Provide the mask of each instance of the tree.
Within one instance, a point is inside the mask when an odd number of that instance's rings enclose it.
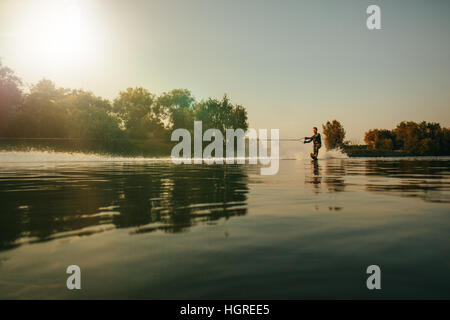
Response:
[[[133,138],[164,137],[166,133],[163,122],[164,118],[164,115],[159,106],[155,104],[155,96],[145,89],[141,87],[129,88],[125,91],[121,91],[118,98],[114,99],[113,109],[114,111],[122,122],[128,134]]]
[[[22,94],[21,90],[22,82],[20,78],[16,76],[13,70],[3,65],[0,59],[0,136],[6,135],[7,131],[7,126],[17,108],[22,101]]]
[[[327,150],[329,150],[341,147],[343,143],[345,136],[345,131],[343,127],[338,120],[333,120],[332,122],[328,121],[325,125],[322,125],[324,136],[325,134],[325,145]]]
[[[450,128],[442,128],[442,145],[441,154],[448,155],[450,155]]]
[[[72,127],[71,136],[80,138],[102,140],[106,142],[110,142],[114,139],[123,138],[123,132],[120,128],[119,123],[119,119],[112,114],[112,108],[111,103],[107,100],[96,96],[89,92],[81,90],[73,90],[68,94],[67,94],[63,102],[70,113],[73,125]]]
[[[233,105],[232,118],[232,128],[235,129],[242,128],[245,132],[248,128],[248,118],[246,108],[240,105],[235,105],[234,107]]]
[[[365,135],[365,141],[368,147],[375,150],[398,150],[409,154],[418,155],[447,155],[450,153],[448,148],[449,144],[448,128],[443,128],[437,123],[428,123],[424,121],[418,123],[411,121],[401,121],[394,130],[374,129],[368,131]]]
[[[182,128],[193,131],[194,116],[193,113],[193,105],[195,100],[190,91],[186,89],[175,89],[168,92],[164,92],[162,95],[158,97],[156,105],[159,109],[158,111],[168,117],[168,125],[169,129],[174,130],[178,128]]]
[[[70,131],[71,121],[68,111],[61,102],[68,90],[61,88],[57,88],[51,80],[43,79],[35,85],[31,87],[30,93],[24,96],[23,102],[17,110],[13,118],[10,122],[9,131],[9,136],[22,137],[55,138],[67,137]]]
[[[420,123],[409,121],[407,122],[403,121],[397,125],[396,129],[392,130],[398,142],[398,147],[404,151],[412,154],[423,155],[441,154],[445,149],[444,134],[442,129],[438,123],[428,123],[424,121]]]
[[[393,150],[395,141],[395,135],[392,131],[388,130],[371,129],[365,133],[364,141],[365,141],[369,148],[373,149],[386,150]]]
[[[225,135],[226,129],[235,129],[240,128],[244,130],[248,129],[247,117],[247,113],[244,107],[239,105],[233,105],[226,94],[225,94],[221,101],[210,98],[195,105],[194,112],[195,120],[202,121],[204,131],[210,128],[215,128],[220,130]]]

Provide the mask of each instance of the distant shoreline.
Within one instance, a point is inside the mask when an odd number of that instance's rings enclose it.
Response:
[[[370,149],[364,145],[348,145],[342,147],[342,152],[353,158],[356,157],[407,157],[422,156],[424,155],[419,155],[406,152],[399,150],[384,150]],[[440,156],[438,155],[428,155],[431,156]]]
[[[170,156],[172,148],[177,143],[160,139],[151,139],[147,140],[135,139],[126,140],[122,139],[113,140],[108,142],[98,139],[60,138],[0,138],[0,151],[16,151],[20,152],[35,151],[44,151],[65,152],[74,153],[72,152],[92,153],[117,156],[146,157],[159,157]],[[397,158],[420,157],[437,157],[448,156],[442,154],[420,155],[406,152],[399,150],[383,150],[371,149],[364,145],[344,145],[340,150],[350,158]],[[325,152],[325,149],[318,154],[320,160],[320,153]]]

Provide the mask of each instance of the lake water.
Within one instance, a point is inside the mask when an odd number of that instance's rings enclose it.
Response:
[[[450,158],[394,159],[322,159],[315,163],[308,160],[281,160],[279,174],[272,176],[261,176],[257,165],[175,165],[166,160],[107,158],[94,156],[58,155],[54,158],[44,153],[23,154],[2,152],[0,156],[0,299],[52,298],[73,299],[107,298],[170,299],[232,299],[376,298],[450,298]],[[81,290],[68,290],[66,269],[70,264],[81,267]],[[381,290],[368,290],[366,269],[370,264],[381,267]]]

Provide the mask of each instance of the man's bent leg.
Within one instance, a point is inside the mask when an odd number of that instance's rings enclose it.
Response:
[[[318,157],[319,147],[318,146],[314,146],[314,157],[317,158]]]

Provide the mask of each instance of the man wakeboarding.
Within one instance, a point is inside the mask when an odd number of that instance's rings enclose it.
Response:
[[[310,155],[313,160],[317,160],[319,150],[321,147],[321,137],[319,133],[317,131],[317,127],[313,127],[313,136],[304,138],[304,143],[314,142],[313,143],[313,153],[310,154]]]

